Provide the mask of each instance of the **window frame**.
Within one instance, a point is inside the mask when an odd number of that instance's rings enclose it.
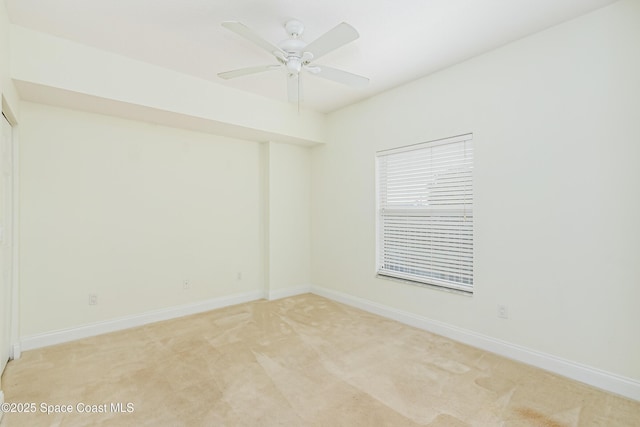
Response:
[[[473,153],[473,134],[469,133],[400,147],[377,151],[375,161],[376,231],[376,277],[394,280],[422,286],[433,286],[441,289],[468,294],[473,294],[474,280],[473,266],[474,262],[473,173],[474,166]],[[453,209],[444,202],[438,203],[435,197],[425,196],[426,205],[415,207],[394,208],[389,206],[389,200],[384,201],[388,204],[383,206],[381,187],[383,184],[381,176],[381,162],[396,154],[402,154],[413,151],[428,152],[428,156],[432,156],[435,147],[463,143],[463,160],[459,163],[453,163],[445,171],[458,170],[455,176],[464,178],[463,204],[456,204]],[[459,280],[448,280],[436,277],[445,275],[432,266],[416,268],[411,266],[412,260],[406,263],[391,261],[395,270],[389,268],[389,253],[393,252],[390,242],[395,244],[392,238],[385,240],[385,219],[389,225],[389,219],[408,218],[418,218],[421,223],[409,231],[417,234],[420,227],[428,227],[426,233],[439,231],[438,221],[443,218],[447,221],[453,221],[461,224],[457,230],[458,236],[462,236],[464,248],[460,249],[460,243],[445,246],[444,254],[449,255],[461,254],[455,264],[460,266]],[[404,252],[414,250],[420,243],[409,243],[401,248]],[[436,168],[425,166],[419,171],[436,176]],[[421,251],[426,250],[426,246],[419,246],[417,251],[403,256],[409,258]],[[437,177],[423,183],[425,185],[438,183]],[[387,235],[392,226],[386,225]],[[424,194],[435,193],[425,189]],[[434,245],[432,241],[429,245],[430,251]],[[429,221],[437,225],[429,226]],[[415,273],[419,270],[425,273]],[[450,278],[456,274],[449,274]]]

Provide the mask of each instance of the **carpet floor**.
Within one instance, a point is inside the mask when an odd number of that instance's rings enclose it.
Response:
[[[419,426],[444,427],[475,426],[509,426],[640,426],[640,402],[629,400],[547,372],[469,346],[316,296],[309,294],[273,301],[258,301],[22,353],[21,359],[9,362],[2,380],[6,402],[35,404],[25,407],[32,413],[5,413],[1,427],[39,426]]]

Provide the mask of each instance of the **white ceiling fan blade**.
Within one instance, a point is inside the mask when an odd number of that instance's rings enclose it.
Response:
[[[287,82],[288,98],[290,102],[295,103],[299,103],[303,98],[303,93],[301,85],[300,76],[299,74],[295,75],[291,75],[287,76]]]
[[[317,39],[306,46],[305,50],[313,54],[313,58],[314,60],[358,38],[359,36],[358,32],[350,25],[344,22],[343,22]]]
[[[282,50],[280,48],[264,39],[248,27],[240,22],[234,21],[224,21],[221,25],[226,28],[234,32],[257,45],[271,54],[275,54],[273,53]]]
[[[367,86],[369,82],[368,78],[345,71],[322,65],[315,65],[308,70],[313,74],[313,75],[356,88],[363,88]]]
[[[278,69],[282,66],[278,65],[265,65],[259,66],[245,68],[224,72],[218,73],[218,77],[225,79],[230,79],[243,76],[262,72],[272,70]]]

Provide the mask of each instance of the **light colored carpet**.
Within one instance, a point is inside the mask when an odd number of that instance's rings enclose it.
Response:
[[[640,426],[640,403],[609,394],[579,383],[462,344],[309,294],[276,301],[259,301],[23,353],[21,360],[9,362],[2,381],[7,402],[32,402],[37,404],[36,414],[5,414],[1,426],[360,426],[404,426],[425,425],[434,427],[485,426]],[[42,404],[72,405],[73,413],[42,413]],[[78,403],[106,409],[105,413],[78,413]],[[122,410],[133,409],[131,413],[111,412],[111,404],[122,403]]]

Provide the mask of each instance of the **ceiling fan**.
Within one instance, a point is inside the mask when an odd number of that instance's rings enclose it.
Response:
[[[358,32],[350,25],[343,22],[327,32],[314,41],[308,44],[300,39],[305,27],[300,21],[290,20],[283,25],[289,37],[276,45],[268,42],[242,23],[233,21],[222,22],[222,26],[247,39],[274,56],[279,64],[256,66],[219,73],[218,76],[224,79],[229,79],[272,70],[283,70],[287,76],[288,99],[292,102],[297,102],[301,101],[300,72],[305,71],[315,76],[357,88],[364,88],[369,82],[368,78],[345,71],[312,62],[330,52],[343,46],[359,37]]]

